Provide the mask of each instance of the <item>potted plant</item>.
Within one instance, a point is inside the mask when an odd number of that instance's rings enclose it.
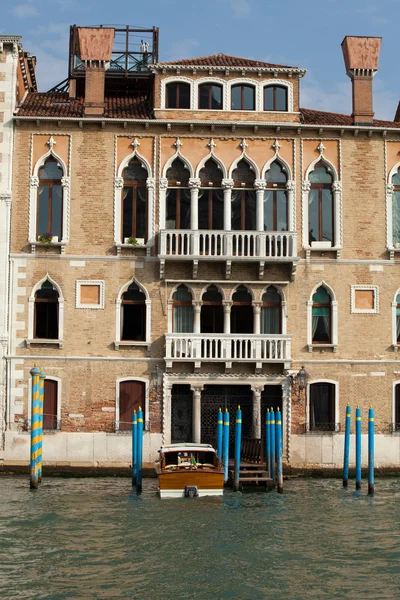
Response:
[[[52,232],[47,232],[40,234],[38,237],[38,241],[43,244],[50,244],[53,240],[53,236]]]
[[[133,236],[128,237],[130,238],[125,238],[124,242],[131,245],[135,247],[136,246],[139,244],[138,240]]]

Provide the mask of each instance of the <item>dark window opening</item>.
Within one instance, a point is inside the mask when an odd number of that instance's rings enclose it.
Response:
[[[268,86],[264,88],[264,111],[288,111],[287,88],[283,86]]]
[[[222,109],[222,86],[213,84],[203,84],[199,86],[199,109],[220,110]]]
[[[63,198],[61,182],[63,171],[55,159],[51,156],[39,170],[39,185],[37,203],[37,236],[51,233],[52,236],[57,236],[60,242],[62,238]]]
[[[127,290],[122,296],[122,330],[121,341],[146,341],[146,312],[145,295],[135,283],[132,283]]]
[[[222,296],[217,287],[211,284],[203,295],[202,299],[201,314],[201,333],[224,333],[224,318],[222,302]]]
[[[277,290],[274,286],[270,286],[262,296],[261,321],[261,333],[266,334],[282,334],[282,324],[281,297]]]
[[[208,190],[200,190],[198,200],[198,226],[200,230],[223,230],[223,224],[224,215],[223,206],[223,190],[210,189]]]
[[[330,343],[331,339],[331,299],[326,289],[322,286],[317,290],[312,299],[313,303],[312,308],[312,342],[317,344],[320,343]]]
[[[243,85],[239,84],[231,87],[231,110],[255,110],[255,87],[248,85]]]
[[[397,295],[396,298],[396,339],[398,344],[400,344],[400,295]]]
[[[330,383],[326,383],[315,383],[310,385],[310,404],[309,409],[310,413],[309,418],[309,423],[310,431],[335,431],[335,385]]]
[[[43,430],[53,430],[57,429],[58,421],[57,417],[58,409],[58,382],[50,379],[44,379],[44,393],[43,416]]]
[[[122,196],[122,232],[123,242],[126,238],[135,237],[147,241],[147,213],[148,209],[146,181],[148,174],[138,159],[134,158],[124,170],[123,174],[124,182],[124,186]]]
[[[174,293],[173,296],[173,331],[176,333],[193,333],[193,317],[194,319],[192,300],[192,295],[186,286],[180,285]]]
[[[34,330],[34,337],[38,339],[58,339],[59,335],[58,320],[58,313],[59,315],[58,304],[59,296],[57,291],[49,281],[45,281],[35,295],[35,307]]]
[[[173,109],[190,109],[190,85],[186,83],[171,83],[166,85],[166,108]]]
[[[394,419],[395,417],[394,427],[394,431],[400,431],[400,384],[396,384],[395,389],[395,412]]]
[[[120,382],[119,389],[119,430],[131,430],[132,426],[132,416],[135,410],[137,412],[140,406],[144,411],[145,403],[145,383],[132,380],[130,381],[126,381]]]
[[[398,248],[400,243],[400,167],[397,172],[392,176],[393,191],[392,200],[392,234],[393,238],[392,241],[396,248]]]
[[[231,334],[245,334],[247,333],[254,334],[254,317],[251,294],[245,286],[239,286],[234,294],[232,298],[231,317]]]
[[[288,212],[286,187],[287,179],[287,175],[282,166],[278,161],[274,161],[266,173],[266,182],[267,188],[264,194],[264,231],[288,231]]]

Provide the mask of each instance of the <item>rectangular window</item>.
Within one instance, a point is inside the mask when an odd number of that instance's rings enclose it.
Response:
[[[104,309],[104,281],[94,280],[78,280],[76,283],[76,308],[95,309]]]
[[[209,189],[211,190],[200,190],[198,204],[198,225],[200,230],[223,230],[223,191],[221,190]]]
[[[396,431],[400,431],[400,384],[395,385],[395,411],[394,418],[395,420],[393,430]]]
[[[167,191],[166,204],[167,202],[166,211],[166,229],[190,229],[190,191],[186,189],[168,189]]]
[[[310,431],[335,431],[335,388],[334,384],[328,383],[316,383],[310,385],[309,423]]]
[[[378,313],[378,286],[361,286],[353,285],[351,288],[351,312],[361,314],[374,314]]]
[[[43,429],[48,430],[53,430],[57,429],[57,420],[58,398],[58,385],[57,381],[46,379],[44,381],[44,393],[43,416]]]

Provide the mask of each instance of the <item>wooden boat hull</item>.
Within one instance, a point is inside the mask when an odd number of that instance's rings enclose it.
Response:
[[[158,474],[159,492],[161,498],[180,498],[185,496],[185,486],[196,486],[198,491],[198,496],[220,496],[223,494],[224,480],[224,474],[220,471],[211,471],[189,470],[184,470],[180,471],[162,472]]]

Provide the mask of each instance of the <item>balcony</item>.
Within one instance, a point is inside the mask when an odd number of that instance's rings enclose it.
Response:
[[[193,278],[197,278],[198,261],[213,261],[226,262],[226,279],[230,277],[232,262],[257,262],[259,266],[259,278],[261,279],[264,273],[265,263],[290,263],[292,267],[292,280],[294,279],[296,266],[299,259],[297,255],[297,234],[293,232],[230,231],[188,230],[175,230],[169,229],[160,231],[160,278],[164,279],[165,261],[193,261]]]
[[[171,369],[174,362],[193,362],[196,369],[200,369],[202,363],[209,362],[224,362],[226,369],[230,369],[233,362],[242,362],[255,363],[257,372],[261,370],[263,364],[283,363],[285,369],[290,367],[291,357],[291,335],[247,334],[238,334],[166,333],[166,353],[165,357],[167,369]]]

